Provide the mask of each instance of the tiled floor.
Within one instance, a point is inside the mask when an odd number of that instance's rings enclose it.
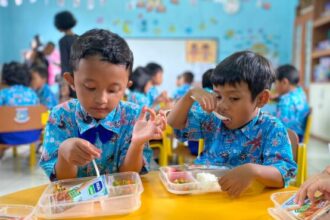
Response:
[[[0,196],[16,191],[27,188],[43,184],[48,183],[48,179],[43,172],[39,167],[37,167],[31,170],[29,167],[29,149],[27,145],[22,147],[18,148],[18,158],[13,158],[11,149],[7,151],[5,156],[0,162]],[[330,164],[330,155],[328,147],[325,143],[318,141],[314,139],[311,139],[308,149],[308,167],[309,175],[314,174],[323,170],[325,166]]]

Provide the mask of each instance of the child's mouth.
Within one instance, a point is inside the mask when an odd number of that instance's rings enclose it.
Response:
[[[227,117],[222,115],[215,111],[211,112],[218,118],[224,122],[228,122],[227,123],[231,121],[231,119]]]

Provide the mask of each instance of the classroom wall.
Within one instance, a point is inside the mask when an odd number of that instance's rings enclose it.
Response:
[[[5,8],[0,8],[1,27],[9,29],[7,42],[0,47],[1,51],[5,51],[5,56],[0,54],[0,63],[5,61],[21,59],[22,50],[29,47],[29,43],[36,33],[40,34],[43,41],[52,41],[57,42],[61,35],[53,26],[53,18],[55,13],[65,9],[72,11],[78,19],[78,24],[75,30],[78,35],[89,29],[96,27],[109,29],[125,37],[134,38],[194,38],[203,37],[218,38],[219,48],[218,61],[237,50],[252,49],[267,56],[273,60],[275,64],[280,63],[286,63],[291,61],[293,23],[295,15],[295,10],[298,0],[176,0],[163,0],[165,11],[161,13],[154,9],[149,12],[145,7],[137,7],[135,3],[145,0],[97,0],[91,1],[81,0],[79,7],[73,7],[73,0],[62,0],[58,1],[42,0],[32,1],[24,0],[22,5],[16,6],[13,1],[9,1],[9,6]],[[95,2],[94,9],[88,9],[87,2]],[[59,3],[63,1],[64,5],[60,7]]]
[[[10,26],[6,24],[5,19],[8,14],[9,14],[9,10],[1,10],[1,7],[0,9],[0,67],[1,65],[1,61],[5,60],[5,41],[7,37],[7,32],[8,34],[7,28]]]

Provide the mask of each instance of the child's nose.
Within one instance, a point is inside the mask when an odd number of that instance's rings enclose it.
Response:
[[[227,102],[223,99],[221,101],[217,102],[217,107],[220,111],[220,112],[224,113],[224,112],[228,111],[228,109],[229,107]]]
[[[98,93],[97,94],[95,98],[95,102],[98,104],[103,104],[107,102],[107,92],[105,91],[101,91]]]

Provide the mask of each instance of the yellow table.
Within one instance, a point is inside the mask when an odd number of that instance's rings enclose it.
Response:
[[[278,191],[284,191],[295,190],[296,188],[292,187],[280,190],[264,190],[262,194],[251,196],[244,196],[237,199],[232,199],[228,197],[226,193],[213,193],[201,195],[175,195],[166,191],[159,178],[159,172],[152,172],[141,177],[143,183],[144,189],[142,196],[142,205],[140,209],[133,213],[127,215],[117,216],[109,216],[92,219],[127,219],[138,220],[153,219],[157,220],[174,219],[188,220],[195,219],[216,219],[233,220],[237,219],[242,220],[259,220],[263,219],[267,220],[271,219],[267,213],[267,208],[274,206],[270,199],[271,194]],[[0,204],[22,204],[35,206],[38,200],[46,186],[40,186],[0,197]]]

